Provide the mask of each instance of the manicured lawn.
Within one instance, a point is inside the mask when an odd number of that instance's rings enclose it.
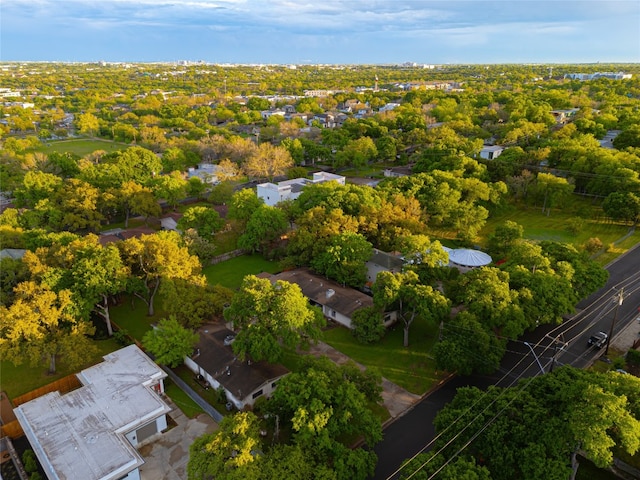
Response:
[[[258,255],[243,255],[215,265],[211,265],[203,268],[203,272],[210,284],[219,284],[232,289],[239,289],[244,276],[251,274],[258,274],[262,272],[276,273],[281,270],[277,262],[269,261]]]
[[[38,150],[48,154],[54,152],[70,152],[82,157],[95,151],[99,150],[103,150],[109,153],[120,150],[124,150],[132,145],[97,139],[78,138],[80,139],[76,139],[49,141],[40,148]]]
[[[48,365],[42,366],[31,367],[26,364],[16,366],[7,361],[0,362],[0,390],[6,391],[9,398],[14,398],[59,379],[101,362],[103,356],[121,348],[113,339],[96,341],[95,344],[98,348],[98,352],[82,367],[74,370],[66,369],[62,363],[57,364],[57,373],[54,375],[48,375]]]
[[[141,342],[145,333],[152,328],[151,325],[166,317],[162,307],[162,298],[160,294],[157,294],[154,303],[155,315],[150,317],[147,314],[147,305],[141,300],[134,297],[124,297],[124,301],[119,306],[111,307],[110,312],[112,321],[119,327],[127,331],[129,335]]]
[[[165,392],[182,411],[187,417],[192,418],[204,412],[192,399],[169,378],[164,379]]]
[[[431,353],[438,337],[438,327],[434,325],[428,325],[417,321],[410,328],[408,348],[403,347],[403,329],[400,323],[391,329],[386,337],[378,344],[366,345],[358,343],[347,328],[337,327],[325,332],[324,341],[362,365],[379,370],[383,377],[411,392],[417,394],[423,394],[444,377],[443,372],[435,372],[435,362]]]

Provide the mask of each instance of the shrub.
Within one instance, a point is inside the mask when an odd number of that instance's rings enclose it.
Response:
[[[578,217],[574,217],[569,219],[566,226],[566,230],[572,235],[576,236],[583,230],[585,223],[585,219]]]
[[[130,345],[132,342],[129,334],[127,330],[126,329],[122,329],[114,332],[113,337],[116,342],[120,345],[124,347]]]
[[[599,251],[603,248],[603,244],[601,240],[600,239],[596,237],[592,237],[587,240],[584,245],[584,249],[590,254],[594,254]]]
[[[629,365],[640,366],[640,351],[636,350],[629,350],[626,355],[626,360]]]
[[[366,307],[358,310],[352,315],[352,333],[358,342],[366,344],[378,342],[383,338],[386,332],[386,329],[383,323],[382,313],[373,307]]]
[[[32,449],[27,449],[29,450],[25,450],[22,456],[22,461],[24,468],[27,473],[37,472],[38,466],[35,454]]]

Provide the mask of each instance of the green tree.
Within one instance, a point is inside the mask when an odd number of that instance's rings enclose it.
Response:
[[[336,155],[335,166],[345,166],[347,165],[355,167],[357,169],[366,166],[368,162],[374,159],[378,156],[378,151],[374,142],[370,137],[361,137],[361,138],[350,140],[340,152]]]
[[[178,228],[184,231],[191,228],[195,229],[199,236],[209,241],[213,240],[214,234],[218,232],[224,225],[224,221],[215,209],[202,206],[188,207],[178,222]]]
[[[25,175],[22,184],[14,193],[17,206],[23,206],[33,208],[39,201],[48,199],[52,197],[59,191],[64,181],[59,177],[55,175],[38,171],[28,171]]]
[[[268,409],[271,413],[279,415],[280,420],[292,429],[294,443],[315,454],[324,463],[332,466],[337,472],[337,478],[365,479],[373,474],[376,458],[373,452],[362,449],[351,450],[339,441],[353,435],[362,435],[367,445],[371,447],[382,439],[381,421],[375,417],[367,405],[368,401],[377,401],[379,391],[362,385],[371,383],[372,379],[362,375],[356,366],[338,366],[325,357],[318,359],[305,357],[298,371],[289,374],[281,380],[268,405]],[[367,396],[364,392],[374,392],[372,396]]]
[[[615,192],[608,195],[602,205],[604,213],[615,220],[620,220],[631,223],[635,227],[640,220],[640,196],[637,195],[631,192]]]
[[[168,318],[162,319],[155,328],[145,333],[142,340],[143,345],[155,358],[156,362],[174,368],[182,364],[185,357],[191,355],[196,344],[199,338],[198,334],[189,329],[184,327],[177,321],[175,317],[171,316]]]
[[[255,211],[261,207],[264,204],[262,199],[258,198],[255,191],[251,189],[242,189],[235,193],[231,198],[228,213],[228,218],[237,220],[245,224],[246,224]]]
[[[220,285],[210,285],[203,276],[202,278],[182,279],[173,279],[165,281],[161,286],[161,290],[164,311],[169,315],[174,318],[182,325],[189,328],[196,329],[204,323],[212,321],[217,317],[221,317],[224,307],[230,304],[233,297],[233,291]]]
[[[403,345],[408,348],[409,342],[409,328],[416,318],[429,322],[438,322],[444,319],[449,313],[449,300],[438,291],[429,286],[420,284],[417,273],[411,271],[396,274],[384,271],[379,273],[373,286],[374,303],[380,308],[387,310],[397,307],[399,314],[404,326],[404,334]]]
[[[489,235],[488,246],[489,251],[500,258],[508,252],[514,244],[521,240],[523,237],[524,228],[515,222],[508,220],[494,228],[494,233]]]
[[[584,371],[568,367],[563,367],[550,373],[530,379],[522,379],[519,385],[505,389],[492,387],[485,393],[474,387],[459,389],[452,402],[439,412],[435,421],[436,430],[442,433],[435,448],[446,446],[441,455],[448,456],[467,443],[466,454],[482,459],[495,480],[516,478],[539,479],[565,479],[573,476],[578,465],[575,456],[579,451],[599,467],[611,465],[613,458],[612,450],[615,445],[633,456],[640,446],[640,425],[637,394],[640,389],[640,380],[630,375]]]
[[[233,324],[234,329],[238,331],[233,347],[234,352],[242,359],[248,356],[257,361],[264,359],[272,363],[276,362],[281,358],[284,348],[294,348],[307,345],[319,338],[321,328],[324,324],[324,318],[317,307],[311,307],[298,285],[283,281],[277,281],[273,286],[268,279],[261,279],[253,275],[248,275],[244,279],[239,290],[234,296],[230,306],[224,312],[225,319]]]
[[[566,179],[550,174],[541,172],[537,174],[536,189],[543,198],[542,213],[546,211],[548,216],[553,206],[564,199],[573,192],[575,186]]]
[[[175,171],[167,175],[162,175],[155,178],[153,188],[156,193],[156,196],[163,199],[175,210],[177,206],[187,195],[188,182],[183,178],[181,172]]]
[[[124,263],[131,269],[134,293],[137,297],[144,301],[148,308],[148,315],[153,316],[155,312],[154,307],[155,297],[163,280],[176,278],[181,279],[192,279],[199,276],[201,267],[198,258],[190,254],[186,247],[180,245],[180,236],[175,232],[165,231],[150,235],[143,235],[138,238],[133,237],[117,244],[121,250]]]
[[[383,316],[379,309],[372,307],[359,308],[354,312],[351,319],[353,336],[361,343],[365,344],[370,343],[377,343],[385,336],[386,328],[383,322]]]
[[[351,232],[343,232],[330,238],[324,251],[311,260],[311,264],[312,268],[319,273],[344,285],[356,287],[364,285],[366,278],[366,268],[365,263],[370,259],[373,252],[372,245],[362,235]]]
[[[83,134],[87,134],[91,136],[95,135],[99,128],[99,121],[97,117],[91,113],[87,112],[82,114],[78,116],[76,123],[79,133]]]
[[[261,449],[259,433],[259,419],[251,412],[239,412],[231,416],[225,417],[215,432],[198,438],[189,448],[189,459],[187,467],[188,480],[200,480],[206,478],[222,478],[232,480],[252,480],[260,478],[260,457],[258,453]]]
[[[56,374],[56,361],[59,356],[69,368],[77,368],[86,362],[97,349],[88,336],[93,334],[95,329],[91,324],[78,318],[76,314],[71,292],[66,289],[56,293],[42,285],[30,281],[21,283],[15,287],[16,300],[8,307],[0,306],[0,352],[3,358],[19,365],[26,361],[33,367],[45,360],[49,365],[49,373]]]
[[[272,247],[286,231],[288,227],[288,222],[285,213],[278,208],[265,205],[262,205],[251,214],[245,228],[245,232],[238,238],[238,247],[253,252],[251,253],[259,252],[265,255],[273,251]]]

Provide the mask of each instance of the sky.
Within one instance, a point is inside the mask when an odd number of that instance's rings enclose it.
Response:
[[[212,63],[283,64],[395,64],[407,62],[435,64],[640,62],[640,0],[555,0],[551,1],[505,0],[432,1],[428,0],[0,0],[0,61],[102,61],[115,62],[200,61]]]

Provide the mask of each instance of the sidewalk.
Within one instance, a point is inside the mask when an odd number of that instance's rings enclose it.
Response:
[[[611,347],[623,352],[627,351],[633,347],[634,342],[640,340],[640,312],[625,328],[611,339]]]

